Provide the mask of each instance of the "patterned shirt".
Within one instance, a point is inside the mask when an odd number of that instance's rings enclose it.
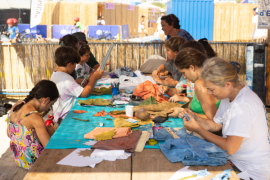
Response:
[[[190,80],[186,79],[182,76],[181,77],[177,85],[176,84],[176,89],[180,90],[181,91],[186,90],[186,96],[189,97],[193,97],[194,95],[194,82],[193,84]]]
[[[75,72],[76,70],[77,79],[84,79],[85,75],[89,75],[96,70],[94,70],[94,69],[90,67],[87,63],[83,63],[82,65],[78,64],[76,65]]]
[[[186,31],[187,30],[181,29],[180,30],[177,34],[177,36],[180,36],[184,38],[188,41],[191,41],[195,39]],[[167,35],[167,40],[170,38],[172,37],[169,35]]]

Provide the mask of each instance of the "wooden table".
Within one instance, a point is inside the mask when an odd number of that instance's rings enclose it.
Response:
[[[75,149],[45,149],[41,155],[27,174],[23,180],[44,180],[48,179],[53,180],[55,179],[60,180],[85,180],[89,179],[94,180],[166,180],[174,174],[178,170],[185,166],[181,163],[173,163],[169,162],[159,149],[144,149],[144,151],[140,153],[134,153],[132,157],[130,157],[126,160],[117,160],[114,162],[107,161],[103,161],[94,168],[88,167],[75,167],[60,165],[55,164],[72,152]],[[212,177],[226,169],[231,169],[231,165],[227,164],[226,165],[214,167],[208,166],[194,166],[189,169],[196,170],[202,170],[206,168],[211,173],[213,173],[213,175],[203,178],[203,180],[211,179]],[[234,171],[232,173],[231,180],[239,180],[239,179]]]

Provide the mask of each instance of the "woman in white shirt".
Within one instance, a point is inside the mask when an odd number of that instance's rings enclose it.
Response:
[[[181,119],[185,113],[188,113],[189,122],[186,117],[183,118],[184,126],[187,129],[198,133],[206,140],[215,144],[224,150],[227,150],[229,155],[229,159],[234,168],[243,171],[247,171],[250,177],[255,180],[270,180],[270,140],[267,115],[264,105],[258,96],[247,86],[240,84],[236,69],[227,61],[221,58],[215,57],[205,61],[201,75],[209,94],[211,94],[217,99],[221,100],[221,103],[213,120],[207,120],[195,115],[194,113],[189,110],[178,115]],[[210,132],[216,132],[222,129],[223,137],[218,136]]]

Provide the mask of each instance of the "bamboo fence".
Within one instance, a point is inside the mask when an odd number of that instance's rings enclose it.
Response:
[[[60,46],[56,43],[31,43],[27,44],[4,44],[0,45],[0,89],[10,92],[29,92],[37,82],[43,79],[50,79],[55,66],[54,59],[55,50]],[[106,71],[114,71],[119,68],[124,67],[128,67],[134,70],[139,70],[141,65],[152,55],[159,55],[166,58],[166,50],[163,42],[139,43],[114,42],[114,47],[109,60],[111,63],[110,67],[105,68]],[[236,61],[240,63],[242,67],[239,74],[241,82],[245,83],[245,76],[246,48],[247,42],[243,43],[233,42],[211,42],[212,47],[217,53],[219,57],[223,57],[229,61]],[[106,54],[111,42],[89,42],[89,44],[91,51],[94,55],[99,63],[101,63]],[[12,96],[16,98],[21,96]]]

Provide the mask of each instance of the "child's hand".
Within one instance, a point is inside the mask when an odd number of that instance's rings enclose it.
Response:
[[[52,136],[56,130],[56,127],[52,124],[48,125],[50,126],[46,126],[46,128],[50,136]]]
[[[169,91],[169,87],[167,86],[160,85],[159,88],[159,93],[157,94],[162,95],[163,95]]]

